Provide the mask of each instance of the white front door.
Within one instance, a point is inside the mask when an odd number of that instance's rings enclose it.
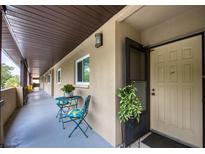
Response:
[[[151,129],[158,131],[171,137],[175,138],[184,142],[198,147],[202,147],[202,81],[202,39],[201,35],[199,35],[172,43],[158,47],[154,48],[150,55],[151,57],[150,67],[151,69],[151,90],[150,88],[151,96]]]

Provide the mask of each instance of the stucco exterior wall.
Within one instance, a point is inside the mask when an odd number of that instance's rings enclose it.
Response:
[[[2,108],[3,122],[4,125],[8,120],[10,117],[14,112],[16,108],[24,106],[23,105],[23,92],[22,87],[16,87],[18,88],[13,88],[3,89],[1,92],[1,99],[5,101],[5,102]]]
[[[116,76],[115,81],[116,95],[115,93],[116,101],[115,111],[116,121],[115,119],[116,127],[116,145],[118,145],[122,143],[121,126],[118,116],[119,104],[119,99],[117,96],[117,89],[125,85],[126,81],[125,80],[126,75],[125,68],[125,38],[127,37],[135,41],[140,43],[140,33],[135,29],[127,24],[125,23],[117,22],[116,25],[116,47],[115,66],[115,70]]]
[[[10,117],[17,107],[16,90],[15,88],[7,88],[9,89],[5,89],[1,91],[1,99],[5,101],[5,103],[3,107],[2,107],[3,123],[4,124],[8,121],[9,117]]]
[[[205,12],[205,6],[198,6],[197,8],[187,11],[172,18],[168,19],[164,22],[157,25],[144,30],[144,31],[141,32],[141,40],[143,45],[152,45],[158,43],[162,43],[160,42],[166,41],[170,39],[174,39],[179,36],[187,35],[187,34],[203,30],[205,30],[205,20],[204,16]]]
[[[44,79],[45,81],[43,85],[45,91],[51,96],[52,96],[52,72],[51,74],[52,70],[51,72],[52,69],[50,69],[45,73],[44,77],[45,75]],[[48,75],[50,75],[50,82],[48,82]]]
[[[104,25],[100,28],[77,47],[69,54],[53,67],[54,71],[54,97],[62,96],[63,92],[60,90],[64,84],[75,84],[75,61],[80,58],[88,54],[90,55],[90,84],[88,88],[83,88],[76,85],[75,94],[76,95],[86,96],[90,94],[92,97],[92,101],[90,105],[89,112],[87,119],[90,124],[96,132],[97,132],[103,137],[110,143],[115,147],[115,20],[110,20]],[[99,48],[95,48],[95,36],[94,36],[97,31],[103,33],[103,46]],[[62,79],[61,84],[58,84],[56,78],[57,68],[61,68],[62,74]],[[45,83],[45,89],[50,95],[51,84]]]
[[[54,66],[47,71],[44,75],[45,76],[54,68],[54,97],[62,96],[63,92],[60,90],[64,84],[70,83],[71,84],[75,84],[75,61],[80,58],[88,54],[90,55],[90,84],[88,88],[84,88],[76,86],[75,95],[79,95],[83,96],[92,95],[92,101],[90,105],[89,113],[87,119],[96,132],[98,133],[114,146],[120,145],[122,141],[121,136],[121,127],[120,123],[118,119],[118,109],[119,101],[116,94],[118,88],[124,85],[125,81],[125,67],[124,63],[125,43],[125,37],[128,37],[140,43],[140,37],[139,33],[132,27],[128,25],[120,22],[135,10],[139,9],[142,6],[128,6],[114,16],[83,42],[60,61]],[[99,32],[103,33],[103,46],[99,48],[95,48],[95,33]],[[57,77],[56,73],[58,68],[61,68],[62,74],[61,84],[58,84],[56,78]],[[51,85],[45,82],[40,84],[42,88],[50,94]],[[42,78],[40,82],[44,81]]]

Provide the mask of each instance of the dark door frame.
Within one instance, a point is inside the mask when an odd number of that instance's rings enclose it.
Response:
[[[169,41],[153,46],[145,47],[148,48],[150,52],[152,52],[152,48],[154,48],[168,44],[182,40],[196,36],[201,35],[202,37],[202,98],[203,96],[202,104],[203,102],[202,108],[203,112],[202,110],[203,115],[202,119],[203,127],[202,125],[203,133],[202,131],[203,135],[202,139],[203,141],[203,149],[205,146],[205,32],[201,32],[197,33],[189,35],[176,39]],[[149,76],[149,87],[150,85],[150,74]],[[150,103],[150,98],[149,100],[149,105]]]
[[[141,120],[139,121],[145,120],[142,124],[142,122],[138,124],[135,122],[130,121],[127,123],[122,125],[124,125],[123,135],[125,136],[124,139],[125,146],[127,146],[131,144],[138,138],[139,138],[144,135],[150,131],[150,108],[149,91],[150,87],[149,78],[149,50],[145,48],[139,43],[131,39],[126,37],[125,40],[125,49],[126,67],[126,85],[130,84],[131,83],[130,74],[130,48],[133,48],[140,52],[144,53],[145,55],[145,72],[146,90],[146,111],[143,112],[141,116]],[[132,141],[127,141],[129,140],[129,136],[128,139],[125,134],[130,128],[128,127],[133,127],[132,130],[137,128],[136,132],[132,132],[136,135],[133,137]],[[130,136],[130,133],[126,133],[129,134]]]

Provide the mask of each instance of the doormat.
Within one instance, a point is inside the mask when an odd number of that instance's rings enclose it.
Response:
[[[173,140],[168,138],[155,133],[151,133],[150,135],[143,140],[142,139],[142,144],[143,142],[146,146],[147,145],[152,148],[189,148],[188,146],[184,145]]]

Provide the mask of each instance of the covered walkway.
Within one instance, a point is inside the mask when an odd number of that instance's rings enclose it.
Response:
[[[62,126],[55,117],[58,109],[54,102],[54,99],[42,90],[29,94],[28,99],[28,104],[23,107],[17,114],[13,121],[9,123],[11,123],[7,132],[5,143],[5,147],[21,147],[38,148],[42,147],[47,148],[56,148],[60,147],[62,148],[66,147],[79,148],[99,148],[103,147],[107,148],[113,147],[100,136],[92,130],[88,130],[87,134],[89,137],[87,138],[78,130],[73,134],[71,138],[68,138],[68,135],[74,127],[74,123],[67,123],[65,131],[62,128]]]

